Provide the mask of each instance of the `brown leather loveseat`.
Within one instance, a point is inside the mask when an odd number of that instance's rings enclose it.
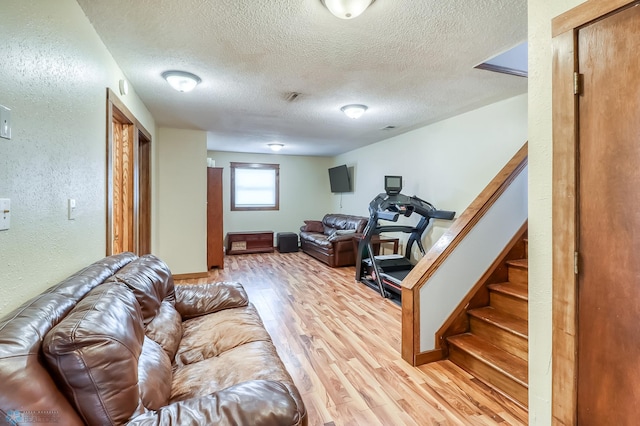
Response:
[[[301,249],[308,254],[332,267],[348,266],[355,265],[355,255],[353,247],[353,237],[361,236],[368,220],[366,217],[340,214],[326,214],[322,221],[306,220],[305,225],[300,228],[300,237]]]
[[[0,424],[77,425],[306,425],[306,411],[299,393],[283,364],[255,308],[248,301],[243,287],[237,283],[225,282],[197,285],[174,285],[171,273],[162,261],[151,255],[139,257],[125,252],[96,262],[30,300],[0,319]]]

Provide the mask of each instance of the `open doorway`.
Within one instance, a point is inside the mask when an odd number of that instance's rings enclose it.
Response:
[[[109,88],[107,94],[107,240],[106,254],[110,255],[128,251],[141,255],[149,253],[151,249],[151,147],[152,139],[150,134]]]

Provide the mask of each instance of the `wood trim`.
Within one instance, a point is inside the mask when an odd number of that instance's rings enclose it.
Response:
[[[259,163],[231,162],[230,165],[230,211],[279,211],[279,164]],[[237,168],[246,169],[267,169],[275,171],[275,205],[272,207],[237,207],[235,203],[235,173]]]
[[[438,348],[437,349],[421,352],[416,355],[416,361],[415,365],[421,365],[444,360],[446,357],[442,349]]]
[[[555,17],[552,21],[552,37],[558,36],[568,31],[572,31],[578,28],[618,10],[626,7],[630,7],[638,3],[638,0],[608,0],[604,1],[600,0],[588,0],[565,13]]]
[[[528,227],[528,221],[525,222],[487,270],[459,304],[435,335],[435,348],[439,348],[443,349],[443,353],[446,357],[447,352],[445,343],[445,339],[450,336],[468,331],[468,321],[466,321],[466,310],[489,305],[488,284],[506,281],[506,279],[496,279],[495,276],[497,270],[508,260],[512,260],[524,257],[524,247],[513,253],[515,247],[520,243],[527,233]],[[461,329],[459,325],[466,322],[465,328]]]
[[[553,118],[553,173],[552,218],[553,240],[552,249],[553,265],[552,269],[553,293],[552,307],[553,311],[552,356],[552,413],[553,423],[559,425],[574,425],[577,420],[577,336],[576,331],[577,311],[576,277],[574,273],[574,256],[577,246],[577,175],[577,101],[573,89],[573,75],[577,67],[577,52],[574,47],[577,33],[571,30],[553,38],[553,94],[552,98]]]
[[[420,353],[420,312],[419,293],[416,298],[413,291],[406,288],[401,288],[402,312],[401,318],[402,322],[401,343],[401,355],[404,360],[414,366],[417,365],[414,354]]]
[[[416,365],[417,356],[420,352],[420,289],[455,248],[465,237],[512,182],[527,165],[528,146],[526,142],[522,147],[480,194],[411,271],[402,283],[402,337],[401,346],[402,358],[412,365]]]
[[[523,146],[452,225],[412,270],[402,284],[402,286],[417,292],[435,272],[438,268],[464,239],[477,223],[504,192],[512,182],[527,165],[528,146],[526,142]]]
[[[119,98],[114,91],[107,87],[107,100],[111,102],[122,114],[122,117],[131,123],[134,124],[137,129],[142,132],[147,139],[151,140],[152,138],[151,133],[139,122],[135,116],[126,106]]]
[[[173,274],[174,281],[175,280],[199,279],[208,277],[208,272],[204,271],[206,272],[189,273],[183,274]]]

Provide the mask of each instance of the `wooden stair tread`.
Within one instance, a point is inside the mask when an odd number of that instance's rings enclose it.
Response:
[[[527,269],[528,271],[528,259],[518,259],[514,260],[510,260],[505,263],[509,266],[520,269]]]
[[[488,285],[489,290],[502,293],[528,302],[528,286],[520,284],[505,282],[507,283],[496,283]]]
[[[487,341],[469,333],[459,335],[450,337],[446,341],[482,362],[489,365],[497,371],[526,388],[528,388],[528,367],[526,361],[499,349]]]
[[[522,319],[495,309],[489,306],[481,308],[468,310],[468,314],[502,329],[517,335],[528,340],[528,322]]]

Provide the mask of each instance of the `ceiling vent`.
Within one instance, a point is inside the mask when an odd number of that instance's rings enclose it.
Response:
[[[397,128],[397,126],[393,125],[389,125],[387,126],[382,128],[381,130],[392,130]]]
[[[301,93],[297,92],[288,92],[284,94],[284,99],[288,102],[293,102],[299,99],[302,95]]]

